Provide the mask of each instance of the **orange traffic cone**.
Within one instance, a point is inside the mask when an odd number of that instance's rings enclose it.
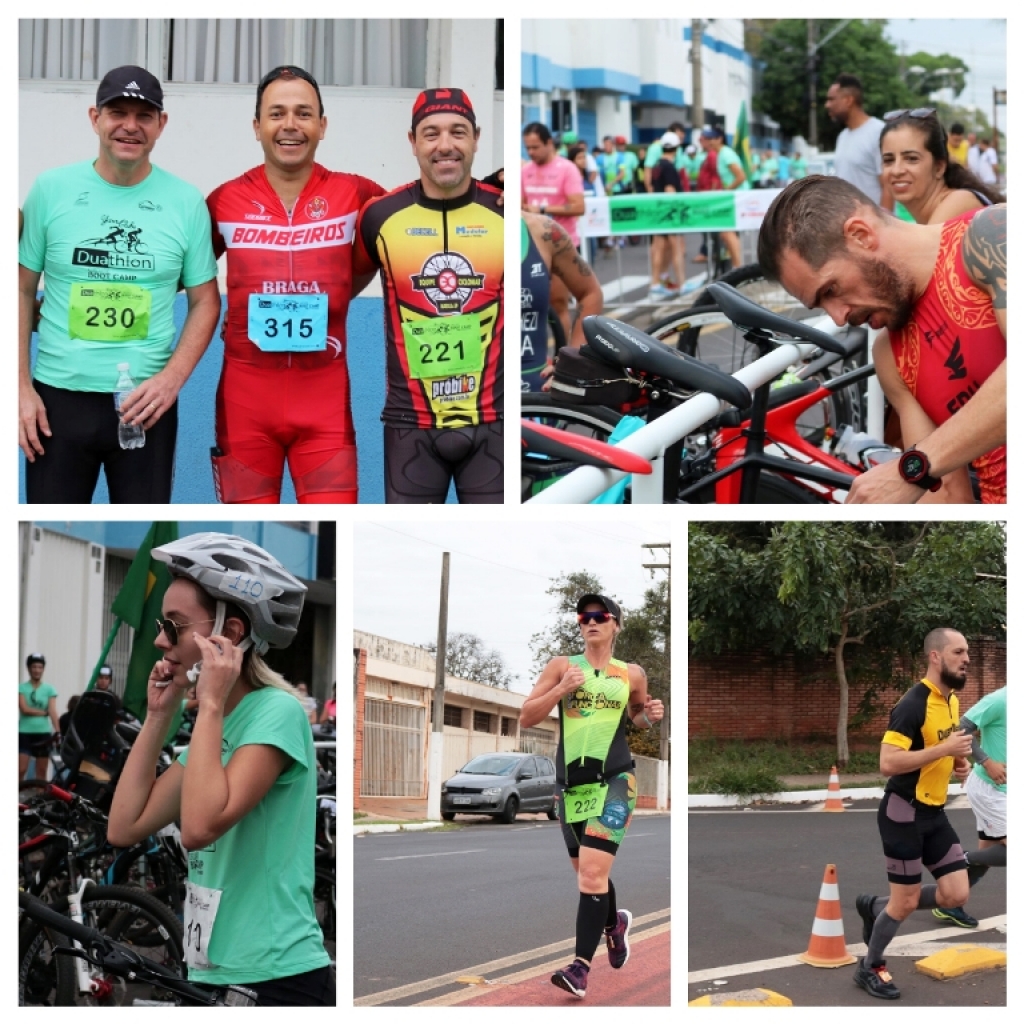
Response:
[[[840,812],[846,810],[843,806],[836,765],[832,766],[828,785],[827,798],[823,810],[831,812]]]
[[[825,870],[808,950],[798,956],[799,960],[816,967],[833,968],[855,963],[856,959],[846,951],[841,909],[838,890],[836,868],[834,864],[828,864]]]

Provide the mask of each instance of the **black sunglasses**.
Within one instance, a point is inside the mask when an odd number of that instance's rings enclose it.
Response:
[[[613,616],[607,611],[590,611],[578,614],[578,621],[582,626],[593,622],[600,624],[606,624]]]
[[[936,108],[923,107],[919,108],[894,110],[883,114],[883,120],[888,122],[899,118],[905,116],[921,119],[936,115]]]
[[[165,618],[156,618],[157,636],[158,638],[162,630],[166,634],[168,639],[172,645],[177,645],[179,638],[179,630],[183,629],[187,626],[209,622],[214,622],[216,619],[200,620],[189,623],[176,623],[169,619]]]

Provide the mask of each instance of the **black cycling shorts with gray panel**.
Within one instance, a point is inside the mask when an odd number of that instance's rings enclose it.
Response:
[[[908,885],[921,884],[923,866],[937,879],[958,870],[965,870],[967,865],[959,839],[943,809],[908,800],[896,793],[887,792],[876,812],[889,881],[895,884]]]

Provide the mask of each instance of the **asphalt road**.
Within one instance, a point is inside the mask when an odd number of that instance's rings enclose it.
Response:
[[[526,963],[538,948],[573,939],[578,899],[575,878],[556,822],[524,821],[507,827],[486,820],[470,821],[458,831],[395,833],[359,836],[354,840],[354,950],[353,983],[355,998],[459,972],[502,958],[510,958],[509,968]],[[619,906],[631,910],[635,918],[667,910],[670,905],[670,815],[640,815],[633,820],[613,872]]]
[[[847,948],[862,942],[861,922],[853,903],[859,892],[886,893],[887,884],[875,819],[878,802],[863,802],[841,815],[799,810],[692,813],[688,815],[689,973],[802,953],[807,950],[825,865],[836,863]],[[804,966],[752,971],[728,979],[728,988],[706,980],[690,985],[690,999],[705,992],[764,987],[790,996],[796,1005],[884,1005],[853,986],[852,968],[818,969]],[[888,963],[904,995],[895,1005],[1006,1005],[1006,973],[997,971],[940,983],[914,972],[910,956],[891,955]],[[982,933],[942,925],[928,911],[915,913],[901,928],[897,938],[917,933],[942,932],[933,942],[1006,942],[1005,934],[993,929]],[[1005,870],[993,869],[972,891],[967,910],[979,919],[1007,914]],[[973,814],[956,799],[947,813],[967,849],[976,846]]]

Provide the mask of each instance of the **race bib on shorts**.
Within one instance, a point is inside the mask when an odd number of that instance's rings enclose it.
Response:
[[[479,316],[475,314],[459,315],[418,320],[402,324],[406,353],[412,379],[426,379],[478,373],[482,370],[484,358]]]
[[[222,891],[201,886],[188,881],[186,885],[186,895],[184,921],[185,961],[190,968],[206,970],[216,967],[208,958],[209,943],[214,927]]]
[[[565,789],[563,796],[563,803],[566,823],[571,824],[594,817],[598,817],[602,814],[608,791],[607,784],[599,783],[592,783]]]
[[[142,286],[119,283],[105,283],[93,284],[75,283],[71,287],[68,303],[69,316],[68,333],[70,338],[100,342],[117,343],[142,341],[148,337],[149,332],[152,296],[150,290]]]
[[[264,352],[296,352],[325,351],[328,320],[328,303],[326,294],[304,295],[266,295],[255,293],[248,296],[248,337]]]

